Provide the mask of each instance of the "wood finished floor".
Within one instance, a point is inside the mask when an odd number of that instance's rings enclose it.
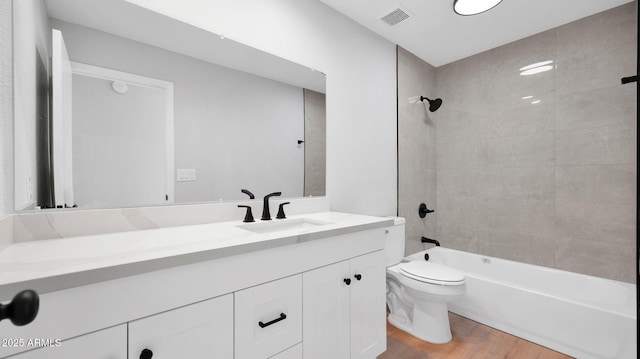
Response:
[[[396,328],[387,322],[387,351],[378,357],[378,359],[455,359],[461,358],[486,359],[506,358],[515,359],[570,359],[571,357],[536,344],[500,331],[449,312],[453,340],[446,344],[431,344],[420,340]]]

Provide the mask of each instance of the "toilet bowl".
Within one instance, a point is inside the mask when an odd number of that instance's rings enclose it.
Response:
[[[387,255],[387,305],[390,312],[387,320],[394,326],[420,339],[433,343],[439,344],[449,342],[452,338],[448,316],[447,303],[459,297],[465,293],[466,289],[464,274],[440,264],[432,263],[425,261],[423,256],[414,255],[407,257],[400,255],[399,246],[404,253],[404,219],[396,219],[394,226],[389,231],[385,248]]]

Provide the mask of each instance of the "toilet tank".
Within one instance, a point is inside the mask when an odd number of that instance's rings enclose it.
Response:
[[[390,227],[386,228],[385,247],[385,258],[387,267],[397,264],[405,257],[405,219],[402,217],[393,217],[394,221],[394,225]]]

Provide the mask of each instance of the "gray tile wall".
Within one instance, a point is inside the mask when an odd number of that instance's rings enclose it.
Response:
[[[620,85],[620,78],[634,74],[636,53],[636,2],[628,4],[485,52],[435,69],[437,95],[445,102],[428,125],[417,123],[415,128],[405,128],[404,133],[429,132],[428,140],[436,143],[436,184],[424,176],[400,182],[400,198],[404,199],[404,184],[427,180],[425,192],[436,190],[436,236],[443,246],[617,280],[635,282],[636,122],[635,85]],[[414,145],[415,152],[400,151],[400,164],[410,161],[401,157],[424,157],[423,161],[412,158],[413,163],[427,162],[425,171],[433,172],[432,153],[424,153],[429,144]],[[530,76],[520,76],[519,69],[525,65],[553,59],[553,70]],[[399,90],[417,85],[404,83],[399,69]],[[399,128],[407,121],[399,107]],[[410,148],[404,137],[400,137],[400,148]],[[433,94],[433,82],[430,78],[424,82]],[[417,72],[426,65],[412,64]],[[408,235],[408,245],[413,239]]]
[[[425,96],[431,98],[436,97],[435,83],[436,75],[435,68],[402,48],[398,47],[398,137],[398,210],[399,216],[406,217],[406,244],[405,251],[408,255],[424,249],[420,241],[421,236],[435,238],[436,232],[436,218],[434,214],[429,214],[423,219],[419,218],[418,211],[420,203],[426,203],[429,209],[436,207],[436,133],[434,113],[428,112],[428,102],[409,103],[409,98],[417,96]]]
[[[304,114],[305,122],[304,126],[305,138],[304,148],[305,152],[304,165],[305,170],[304,179],[304,196],[324,196],[326,193],[326,95],[312,90],[304,89]]]

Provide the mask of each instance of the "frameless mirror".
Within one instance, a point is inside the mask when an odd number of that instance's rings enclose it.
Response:
[[[54,207],[107,208],[246,199],[240,190],[245,187],[259,196],[278,190],[288,197],[325,195],[325,77],[322,73],[246,46],[212,33],[120,0],[23,0],[14,2],[15,142],[15,209],[49,208]]]

